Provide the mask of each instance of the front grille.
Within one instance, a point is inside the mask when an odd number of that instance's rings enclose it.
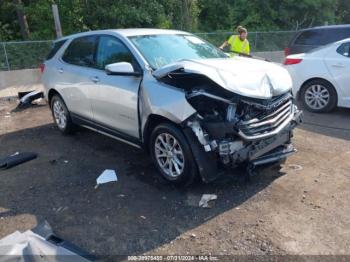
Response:
[[[294,111],[294,106],[291,98],[287,99],[278,103],[276,107],[264,110],[260,110],[256,109],[258,111],[253,118],[240,122],[238,126],[239,130],[239,134],[246,140],[251,140],[263,138],[271,136],[276,134],[284,128],[293,119]]]

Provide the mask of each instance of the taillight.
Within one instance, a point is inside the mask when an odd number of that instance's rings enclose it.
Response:
[[[297,58],[286,58],[284,62],[284,65],[290,65],[299,64],[302,60],[303,59]]]
[[[286,47],[284,50],[285,57],[286,55],[287,57],[290,53],[290,48]]]
[[[43,73],[45,69],[45,64],[43,63],[41,64],[40,65],[40,69],[41,73]]]

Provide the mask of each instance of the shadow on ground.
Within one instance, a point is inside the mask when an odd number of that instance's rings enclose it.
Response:
[[[86,130],[80,131],[72,136],[61,136],[54,126],[50,124],[0,136],[0,155],[8,155],[18,151],[35,151],[40,155],[37,159],[8,170],[0,171],[0,207],[6,209],[0,216],[5,219],[23,214],[34,215],[38,221],[47,220],[57,235],[97,255],[118,255],[140,254],[168,243],[181,234],[204,223],[216,216],[241,204],[265,188],[275,179],[283,175],[276,166],[262,169],[259,176],[250,183],[244,181],[242,171],[236,170],[215,182],[208,185],[199,183],[187,189],[180,189],[167,185],[159,178],[149,158],[144,152],[101,135]],[[94,189],[96,177],[106,169],[116,169],[119,182],[101,185],[98,189]],[[213,193],[219,195],[214,208],[206,209],[196,207],[202,193]]]
[[[314,113],[310,112],[298,105],[302,109],[304,113],[304,118],[303,123],[298,127],[301,129],[312,132],[324,135],[346,140],[350,140],[350,108],[337,108],[333,111],[329,113]]]

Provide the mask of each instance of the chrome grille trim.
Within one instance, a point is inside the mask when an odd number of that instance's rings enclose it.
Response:
[[[243,139],[248,141],[265,138],[278,134],[282,130],[292,121],[295,112],[295,108],[293,104],[291,99],[278,106],[276,110],[267,115],[261,117],[260,119],[258,118],[250,119],[252,120],[242,121],[239,125],[239,129],[238,133]]]

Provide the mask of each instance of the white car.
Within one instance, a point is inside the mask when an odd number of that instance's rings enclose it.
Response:
[[[349,38],[312,50],[307,53],[298,54],[287,56],[284,64],[293,79],[293,95],[300,99],[306,109],[313,112],[329,112],[337,106],[342,107],[350,107],[350,38]]]

